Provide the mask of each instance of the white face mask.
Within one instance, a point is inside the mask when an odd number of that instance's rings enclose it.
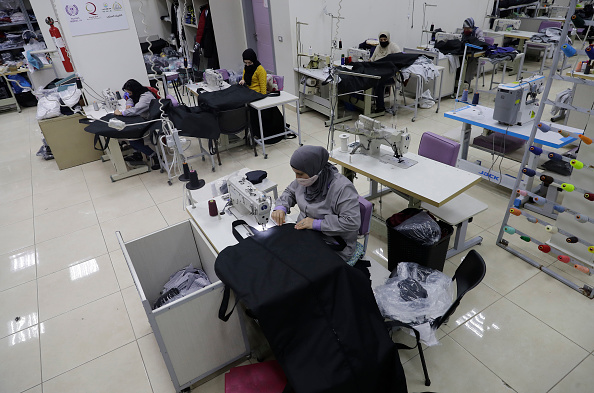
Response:
[[[318,177],[318,175],[315,175],[307,179],[299,178],[296,179],[299,184],[305,187],[308,187],[312,185],[317,181]]]

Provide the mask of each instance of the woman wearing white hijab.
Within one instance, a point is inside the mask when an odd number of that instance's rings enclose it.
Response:
[[[328,162],[329,154],[325,148],[318,146],[302,146],[295,151],[291,157],[290,164],[295,174],[296,178],[285,190],[276,202],[276,206],[272,214],[272,219],[279,225],[285,224],[285,216],[296,203],[301,212],[294,227],[298,230],[311,229],[319,231],[328,236],[340,236],[347,244],[345,248],[337,254],[348,262],[356,251],[357,235],[361,220],[357,191],[352,183],[337,170],[332,164]]]

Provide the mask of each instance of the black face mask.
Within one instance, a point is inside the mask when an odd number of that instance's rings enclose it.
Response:
[[[256,70],[257,66],[254,64],[250,65],[245,65],[244,67],[246,72],[252,72]]]
[[[389,41],[380,41],[380,46],[384,48],[388,46],[389,45]]]

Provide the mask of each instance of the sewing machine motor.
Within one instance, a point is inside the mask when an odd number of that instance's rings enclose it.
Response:
[[[536,96],[543,91],[545,77],[541,75],[533,75],[535,76],[515,82],[502,84],[499,85],[495,100],[493,118],[501,123],[509,125],[520,125],[528,123],[534,119],[539,101]]]

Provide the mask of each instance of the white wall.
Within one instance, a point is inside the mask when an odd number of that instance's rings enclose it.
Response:
[[[125,81],[132,78],[136,79],[143,84],[148,85],[148,80],[136,30],[132,11],[129,0],[118,1],[123,5],[127,16],[129,28],[124,30],[72,37],[67,23],[57,25],[61,32],[71,52],[76,72],[84,78],[85,82],[98,92],[106,88],[114,90],[120,90]],[[63,7],[57,7],[59,15],[55,16],[49,0],[30,0],[35,14],[40,21],[49,16],[59,21],[68,21]],[[40,26],[49,46],[53,47],[47,24],[41,22]],[[56,0],[56,6],[60,5],[60,1]]]
[[[168,15],[167,6],[165,0],[130,0],[130,5],[133,11],[133,16],[135,23],[138,37],[143,37],[155,35],[167,40],[171,32],[166,29],[171,27],[160,20],[160,16]],[[145,15],[144,19],[147,26],[145,27],[142,22],[143,18],[140,12],[141,1],[142,3],[142,11]]]
[[[232,69],[238,72],[243,69],[242,53],[247,47],[247,43],[245,35],[245,26],[243,16],[243,10],[241,0],[213,0],[209,2],[212,15],[215,36],[220,66],[221,68]]]

